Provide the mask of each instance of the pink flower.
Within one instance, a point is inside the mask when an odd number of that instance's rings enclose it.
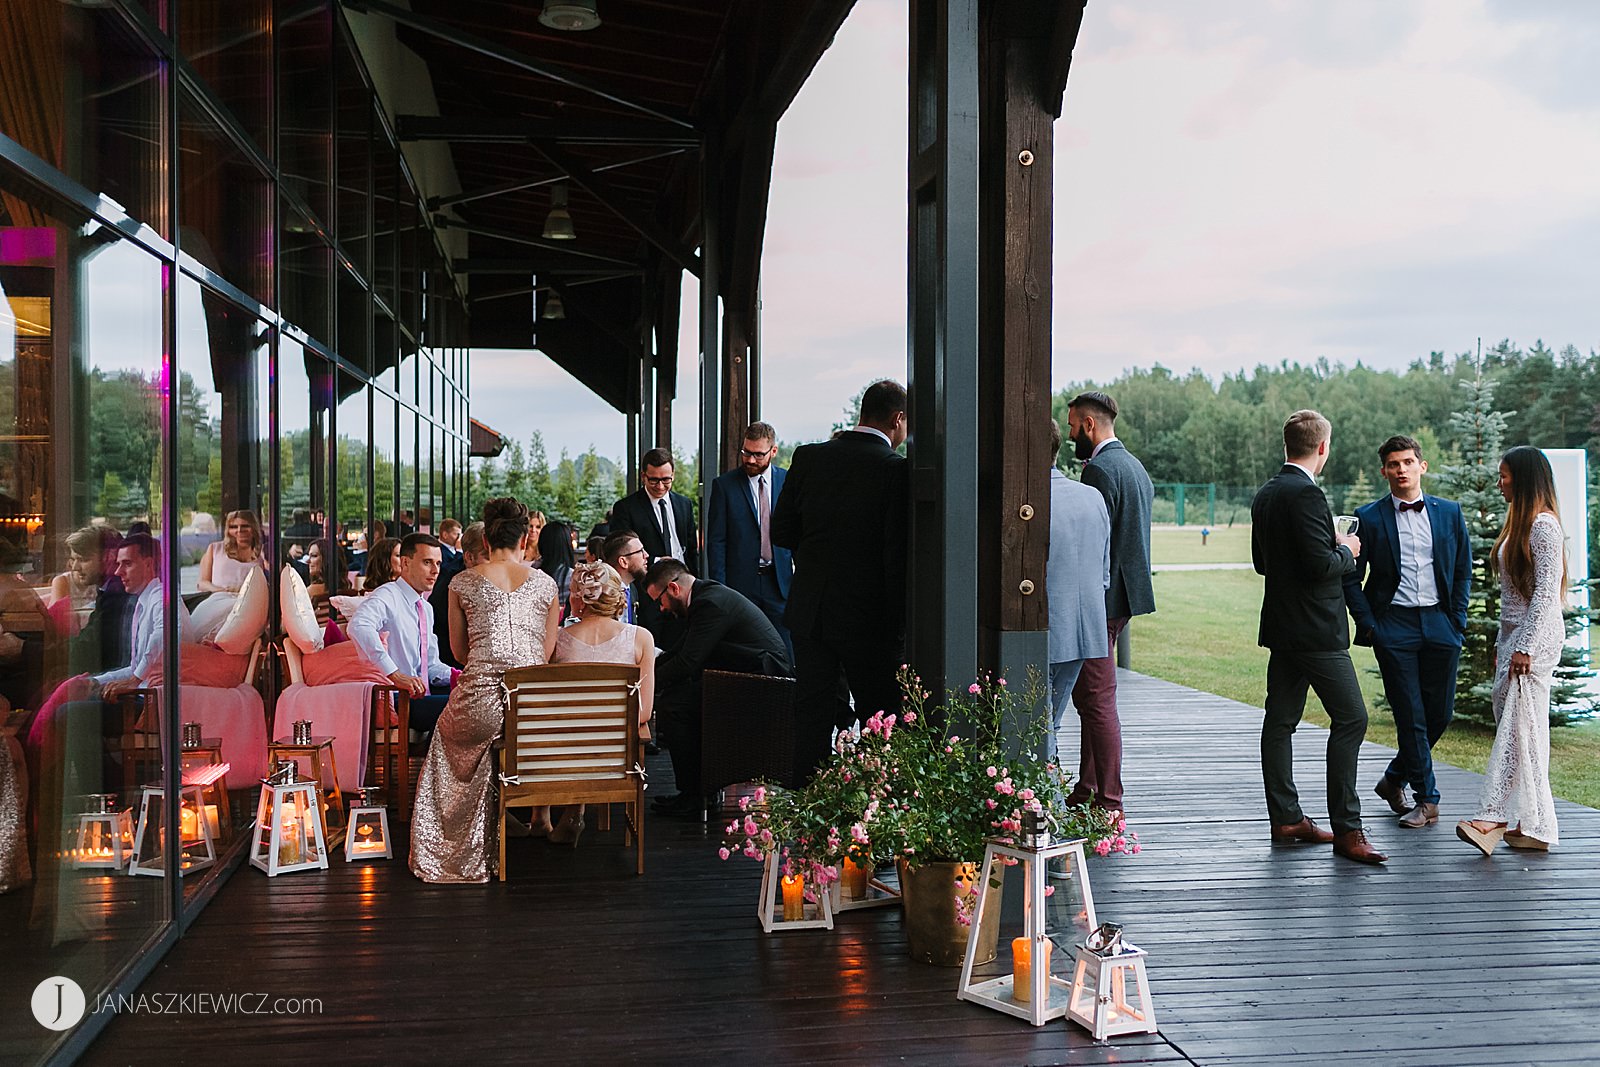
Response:
[[[991,765],[986,768],[986,773],[988,777],[993,778],[997,776],[997,769]]]
[[[851,827],[851,834],[854,841],[859,844],[867,844],[869,840],[867,833],[861,824],[857,823]]]
[[[1053,895],[1056,889],[1055,885],[1047,885],[1045,888],[1044,894],[1047,898]]]
[[[1035,795],[1034,791],[1030,788],[1024,788],[1017,794],[1020,800],[1032,800]]]
[[[1111,842],[1106,839],[1102,839],[1095,843],[1094,849],[1097,855],[1104,857],[1111,851]]]
[[[1008,776],[995,784],[996,791],[1004,795],[1013,795],[1016,789]]]
[[[1130,854],[1139,854],[1141,851],[1141,847],[1138,843],[1134,843],[1131,847]]]
[[[1002,677],[1002,678],[998,679],[998,685],[1004,688],[1007,684],[1006,680]]]
[[[759,832],[759,828],[752,817],[746,815],[743,821],[743,832],[748,836],[755,836]]]
[[[750,805],[751,799],[749,796],[741,796],[738,803],[741,811],[748,811]]]
[[[760,855],[759,853],[753,844],[748,843],[743,850],[743,854],[747,857],[753,859],[757,859]]]
[[[719,858],[725,861],[730,858],[731,852],[726,846],[719,849]]]
[[[946,745],[944,751],[948,754],[953,754],[953,749],[950,745]]]
[[[1129,844],[1124,836],[1119,836],[1112,841],[1112,848],[1120,852],[1124,850]]]
[[[974,683],[969,686],[969,694],[975,695],[981,693],[981,687],[976,683]]]
[[[754,802],[758,804],[764,803],[766,796],[766,790],[764,786],[758,786],[755,791],[754,796]]]
[[[907,711],[904,716],[903,721],[908,724],[915,722],[916,718],[915,712]]]
[[[958,743],[961,739],[956,735],[951,735],[948,740],[952,744]]]
[[[987,807],[991,810],[998,808],[997,802],[992,798],[990,798],[985,801]]]

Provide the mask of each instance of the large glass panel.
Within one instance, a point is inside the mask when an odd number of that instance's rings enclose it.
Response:
[[[338,436],[334,491],[339,527],[347,544],[360,550],[356,542],[369,525],[368,492],[369,389],[355,377],[340,372],[337,377],[339,398],[337,413],[337,428]]]
[[[202,80],[265,154],[271,154],[271,59],[270,0],[228,0],[224,3],[181,3],[178,8],[178,45]]]
[[[184,252],[264,304],[272,304],[272,256],[275,228],[274,194],[270,180],[203,109],[197,99],[185,89],[180,92],[180,245]]]
[[[374,380],[385,389],[391,392],[397,392],[397,374],[396,365],[398,354],[399,337],[394,321],[387,312],[375,307],[373,323],[372,370]]]
[[[392,310],[396,308],[395,279],[397,260],[398,230],[402,217],[409,221],[409,214],[402,216],[398,208],[397,195],[398,157],[396,148],[390,143],[375,110],[373,130],[373,242],[372,287],[375,294]]]
[[[396,505],[403,509],[416,507],[418,494],[417,453],[418,445],[416,413],[408,409],[400,409],[400,429],[399,494]]]
[[[167,233],[164,180],[166,176],[163,93],[165,67],[110,5],[64,4],[57,0],[5,0],[0,5],[0,131],[86,187],[107,195],[137,218]]]
[[[279,2],[283,13],[277,28],[279,63],[278,87],[280,116],[279,144],[282,187],[298,195],[326,226],[331,224],[332,65],[331,61],[332,15],[330,6],[286,2]]]
[[[312,337],[324,342],[331,341],[330,323],[329,273],[332,260],[330,248],[303,213],[284,200],[279,254],[281,266],[281,309],[287,319]]]
[[[370,94],[353,61],[341,43],[335,46],[337,71],[336,92],[336,171],[337,177],[336,230],[341,246],[358,272],[368,278],[370,270],[369,198],[371,191],[371,176],[369,142],[372,107]]]
[[[23,192],[0,170],[0,694],[0,811],[0,891],[0,1003],[27,1005],[37,984],[54,975],[73,979],[92,1001],[168,918],[163,849],[154,836],[141,856],[153,861],[154,877],[129,877],[123,860],[134,833],[121,813],[139,810],[142,784],[160,775],[160,748],[151,728],[160,722],[160,670],[167,642],[169,545],[163,514],[169,372],[164,353],[164,274],[161,262],[82,217],[69,217]],[[41,1027],[25,1009],[0,1013],[0,1059],[22,1063],[41,1058],[61,1035]]]
[[[395,400],[383,393],[374,391],[373,410],[373,507],[375,516],[386,521],[397,512],[397,475],[395,460],[397,425]]]
[[[347,269],[340,267],[338,274],[338,321],[337,326],[338,354],[363,371],[369,371],[371,366],[368,342],[368,332],[371,316],[371,299],[366,290]]]
[[[310,578],[308,558],[313,542],[326,535],[326,506],[322,488],[326,468],[326,446],[330,376],[326,361],[286,336],[280,340],[278,359],[280,490],[279,525],[284,559],[302,567],[303,577]]]

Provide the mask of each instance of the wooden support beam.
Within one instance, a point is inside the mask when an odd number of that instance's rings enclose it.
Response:
[[[527,72],[596,96],[633,111],[648,115],[686,129],[694,129],[694,123],[686,116],[635,101],[609,89],[601,84],[558,65],[534,58],[516,50],[458,29],[438,20],[417,14],[384,0],[342,0],[344,7],[354,11],[379,15],[459,47],[510,65]]]
[[[516,116],[472,117],[404,114],[396,117],[396,136],[401,142],[442,141],[457,143],[519,144],[531,140],[540,140],[563,145],[636,145],[697,148],[701,139],[696,132],[673,123],[631,119],[535,119]]]
[[[569,177],[571,181],[582,188],[609,210],[682,268],[702,277],[701,260],[664,230],[651,218],[640,215],[628,205],[627,198],[596,172],[555,145],[543,142],[534,142],[533,149]]]

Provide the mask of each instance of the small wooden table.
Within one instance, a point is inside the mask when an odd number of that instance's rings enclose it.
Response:
[[[222,751],[222,742],[220,738],[203,738],[200,745],[180,748],[180,775],[187,775],[193,770],[223,764]],[[223,776],[207,784],[207,788],[214,791],[215,803],[219,813],[220,839],[227,840],[231,835],[232,826],[230,794]]]
[[[318,783],[324,834],[327,847],[331,850],[337,843],[337,837],[342,837],[346,821],[343,798],[338,783],[332,736],[313,736],[308,744],[295,743],[291,737],[279,738],[268,745],[269,766],[274,766],[278,760],[292,760],[299,764],[303,761],[308,765],[305,777]],[[329,819],[330,812],[336,813],[337,819]]]

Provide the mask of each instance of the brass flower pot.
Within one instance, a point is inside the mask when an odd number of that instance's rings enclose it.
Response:
[[[965,897],[967,910],[975,917],[978,888],[977,863],[933,862],[911,866],[903,859],[897,860],[909,950],[913,959],[941,966],[959,967],[964,961],[971,927],[957,920],[957,897]],[[995,900],[980,924],[975,965],[993,961],[997,954],[1000,908]],[[997,888],[1002,883],[1004,867],[996,861],[991,876]],[[965,885],[965,892],[958,888],[958,881]]]

